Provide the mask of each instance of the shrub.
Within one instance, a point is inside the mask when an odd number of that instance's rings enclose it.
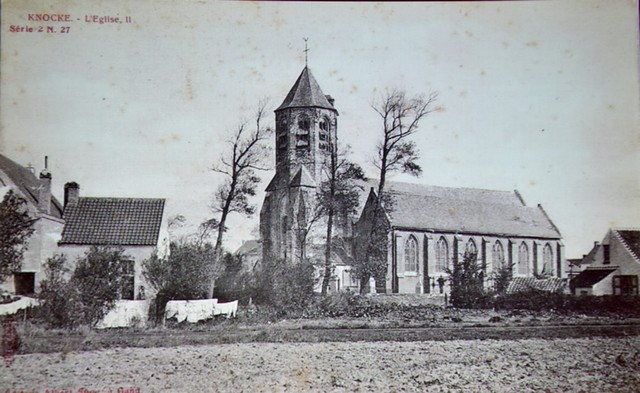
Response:
[[[465,252],[462,262],[454,263],[452,270],[448,270],[451,286],[451,294],[450,301],[453,306],[459,308],[485,308],[488,302],[488,297],[485,293],[483,272],[477,262],[477,254],[473,253]]]
[[[156,296],[153,302],[154,315],[157,320],[161,320],[167,302],[171,300],[186,300],[206,298],[211,282],[211,268],[214,258],[214,249],[208,244],[201,244],[194,242],[183,241],[185,242],[171,242],[169,256],[161,257],[156,252],[148,259],[143,262],[143,275],[147,281],[156,292]]]
[[[41,282],[38,297],[40,301],[39,316],[50,328],[72,328],[77,319],[72,317],[73,313],[73,308],[76,298],[66,276],[68,276],[69,272],[65,255],[56,255],[47,260],[44,265],[45,279]]]
[[[521,292],[499,296],[494,299],[493,305],[496,309],[513,310],[546,311],[553,311],[566,314],[571,313],[577,313],[587,315],[640,317],[640,297],[634,296],[582,296],[578,297],[561,293],[552,293],[536,290],[530,290]]]
[[[73,274],[70,283],[80,298],[78,303],[77,316],[80,322],[92,326],[99,322],[115,305],[116,301],[120,298],[126,270],[125,262],[132,258],[125,256],[123,248],[101,247],[92,247],[85,255],[85,257],[78,260]]]
[[[294,316],[301,316],[309,306],[313,305],[315,298],[314,287],[316,282],[314,266],[310,262],[288,263],[282,259],[268,265],[263,264],[254,274],[254,280],[250,281],[249,293],[253,295],[256,302],[272,308],[275,317]]]
[[[43,281],[38,296],[42,302],[40,315],[44,322],[51,327],[73,328],[79,325],[95,326],[114,306],[116,301],[120,298],[126,265],[125,262],[130,260],[122,248],[98,247],[92,247],[84,256],[76,261],[76,266],[70,279],[65,278],[69,272],[66,263],[66,258],[61,254],[47,260],[45,267],[45,273],[46,277]]]

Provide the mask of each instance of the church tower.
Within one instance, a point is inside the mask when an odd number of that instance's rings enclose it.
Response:
[[[323,180],[323,168],[329,164],[331,155],[335,150],[337,134],[337,111],[334,107],[332,98],[324,94],[309,68],[305,67],[282,103],[275,111],[276,131],[276,173],[266,189],[266,195],[260,215],[260,228],[264,262],[279,260],[298,261],[305,257],[303,238],[308,216],[313,210],[315,198],[315,189]]]

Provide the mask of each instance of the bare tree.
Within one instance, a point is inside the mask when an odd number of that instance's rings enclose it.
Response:
[[[437,98],[437,93],[431,93],[428,97],[418,96],[411,98],[407,98],[405,92],[395,90],[385,94],[378,102],[372,105],[373,109],[379,114],[383,121],[383,132],[382,139],[377,146],[377,156],[373,163],[379,171],[378,195],[382,195],[384,192],[387,175],[393,172],[404,172],[418,177],[423,171],[416,161],[420,157],[414,141],[408,139],[417,132],[420,120],[433,111],[432,107]]]
[[[377,196],[373,212],[373,223],[367,227],[366,233],[356,237],[356,248],[360,254],[354,268],[355,273],[360,279],[362,293],[366,290],[369,279],[372,274],[376,280],[376,286],[380,287],[379,281],[383,280],[386,270],[386,245],[389,226],[383,207],[388,211],[392,209],[393,199],[385,190],[387,176],[394,172],[408,173],[414,176],[419,176],[423,170],[417,162],[419,155],[415,142],[409,138],[418,131],[420,121],[426,116],[433,111],[433,105],[437,98],[437,93],[431,93],[427,96],[408,97],[404,91],[394,90],[385,93],[372,107],[382,119],[382,138],[377,145],[377,154],[374,160],[374,164],[379,171],[379,180],[377,190]]]
[[[347,155],[348,150],[340,151],[336,141],[333,147],[328,165],[325,165],[324,169],[326,180],[321,183],[317,195],[317,209],[322,217],[326,217],[326,239],[324,257],[324,270],[321,294],[326,296],[332,273],[332,267],[331,258],[333,253],[334,223],[336,217],[347,217],[356,213],[359,202],[359,194],[363,187],[356,182],[366,180],[362,167],[348,160]]]
[[[264,128],[261,123],[266,112],[266,100],[262,100],[259,104],[255,116],[255,128],[251,129],[246,123],[241,124],[228,142],[229,148],[212,170],[225,176],[225,181],[218,189],[214,197],[212,209],[221,216],[217,221],[217,231],[214,249],[214,263],[218,264],[221,258],[224,235],[227,230],[226,223],[230,213],[239,213],[250,217],[255,211],[255,207],[250,204],[249,198],[255,196],[257,186],[260,180],[255,172],[269,169],[265,164],[265,160],[268,156],[265,143],[271,132],[271,128]],[[209,295],[212,296],[216,277],[212,277]]]

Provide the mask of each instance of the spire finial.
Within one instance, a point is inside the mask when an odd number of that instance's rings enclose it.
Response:
[[[303,36],[303,40],[305,41],[305,50],[304,48],[305,56],[305,67],[307,67],[308,63],[308,54],[309,48],[308,50],[307,44],[308,38],[304,38]]]

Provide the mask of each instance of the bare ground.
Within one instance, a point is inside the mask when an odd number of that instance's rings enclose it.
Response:
[[[264,343],[247,343],[172,347],[168,348],[123,348],[83,352],[18,355],[10,368],[4,368],[0,373],[1,392],[38,391],[77,391],[117,392],[119,388],[139,388],[141,392],[273,392],[325,391],[395,392],[399,391],[510,392],[640,392],[640,336],[621,338],[536,339],[516,340],[466,340],[406,342]]]

